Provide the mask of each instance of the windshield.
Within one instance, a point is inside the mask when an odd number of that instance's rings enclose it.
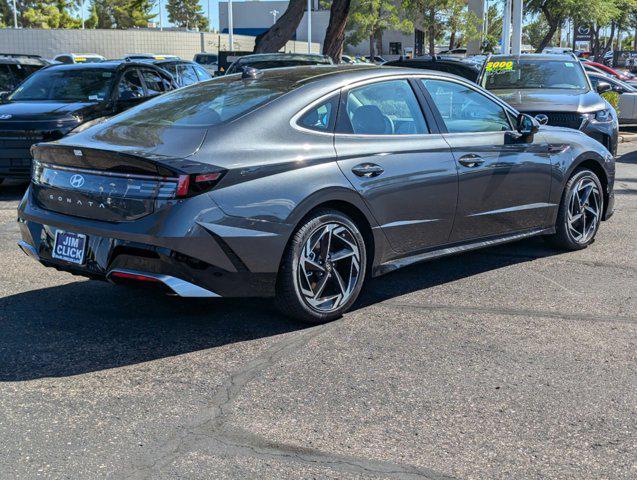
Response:
[[[185,87],[155,98],[118,116],[111,126],[116,127],[140,126],[150,131],[155,127],[207,127],[220,124],[250,111],[283,94],[293,88],[290,83],[274,79],[247,81],[224,78]]]
[[[485,71],[482,81],[482,86],[489,90],[510,89],[563,89],[587,91],[589,88],[583,68],[575,60],[539,60],[525,59],[515,60],[505,59],[490,60],[485,67]]]
[[[67,102],[103,101],[108,96],[115,77],[115,73],[104,69],[79,69],[77,70],[42,70],[32,75],[10,96],[8,100],[19,101],[38,100],[42,101],[49,100]]]

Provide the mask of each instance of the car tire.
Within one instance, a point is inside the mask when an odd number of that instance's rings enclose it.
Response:
[[[367,262],[367,253],[364,239],[357,225],[347,216],[336,210],[321,209],[307,216],[297,228],[288,244],[282,260],[277,282],[275,302],[279,310],[287,316],[312,324],[321,324],[340,318],[355,302],[361,290],[365,278]]]
[[[566,184],[562,196],[555,227],[556,232],[547,238],[555,247],[566,250],[581,250],[593,243],[600,224],[604,209],[604,198],[602,185],[597,175],[589,169],[580,169],[575,171]]]

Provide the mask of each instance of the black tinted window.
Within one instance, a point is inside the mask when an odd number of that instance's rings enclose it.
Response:
[[[184,64],[176,65],[177,76],[180,80],[180,86],[185,86],[193,84],[198,82],[198,78],[192,66]]]
[[[201,67],[197,66],[192,66],[196,72],[196,73],[198,77],[199,81],[209,80],[213,78],[211,74],[208,71]]]
[[[9,69],[7,65],[0,64],[0,91],[5,91],[12,90],[15,86],[16,80],[14,76]]]
[[[144,97],[144,92],[140,77],[136,69],[129,69],[123,74],[118,86],[118,97],[122,100],[127,100]]]
[[[32,100],[83,101],[100,101],[105,99],[111,90],[115,75],[114,72],[102,69],[61,70],[46,69],[37,72],[29,77],[14,93],[10,98],[17,101]]]
[[[168,90],[167,82],[164,79],[158,72],[151,70],[144,69],[140,71],[146,85],[148,95],[152,96],[160,94]]]
[[[333,131],[339,96],[336,96],[313,107],[304,114],[300,119],[298,123],[301,127],[313,130],[327,132],[331,132]]]

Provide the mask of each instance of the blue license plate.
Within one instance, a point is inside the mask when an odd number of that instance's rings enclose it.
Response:
[[[52,255],[53,258],[75,264],[82,265],[84,262],[87,240],[86,235],[82,234],[62,231],[58,230],[55,236],[55,240]]]

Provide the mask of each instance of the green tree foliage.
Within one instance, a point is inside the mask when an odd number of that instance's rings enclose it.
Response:
[[[71,14],[76,10],[76,5],[67,0],[55,0],[53,1],[45,1],[33,2],[29,7],[24,10],[18,10],[21,14],[20,22],[23,27],[28,28],[78,28],[81,24],[81,20]]]
[[[402,3],[391,0],[351,0],[347,30],[346,42],[352,45],[357,45],[368,39],[370,46],[370,56],[382,52],[382,48],[376,48],[382,46],[382,34],[386,29],[399,30],[406,33],[413,32],[414,24],[409,18],[409,9],[406,2]]]
[[[93,0],[91,7],[91,17],[95,16],[97,19],[90,21],[95,24],[95,28],[103,28],[107,29],[114,28],[124,29],[133,28],[143,28],[147,27],[149,22],[157,15],[150,12],[154,6],[154,1],[150,0]]]
[[[166,7],[168,14],[168,20],[177,26],[188,29],[208,30],[208,21],[198,1],[199,0],[168,0]]]

